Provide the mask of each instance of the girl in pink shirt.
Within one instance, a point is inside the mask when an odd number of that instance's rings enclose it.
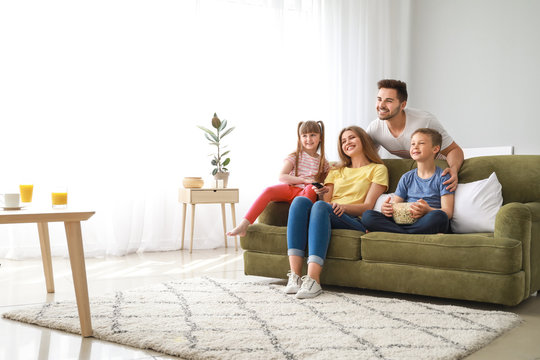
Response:
[[[291,203],[294,198],[298,196],[304,196],[308,198],[314,203],[317,199],[317,195],[313,189],[312,183],[324,181],[329,169],[328,161],[325,159],[324,146],[324,125],[322,121],[305,121],[298,124],[297,134],[298,134],[297,150],[284,159],[284,165],[279,176],[279,180],[282,184],[268,187],[263,192],[256,200],[238,226],[226,234],[229,236],[244,236],[249,225],[253,224],[257,218],[265,208],[269,202],[274,201]]]

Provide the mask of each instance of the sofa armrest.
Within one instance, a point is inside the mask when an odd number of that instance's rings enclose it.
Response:
[[[540,202],[522,203],[518,203],[514,202],[503,205],[496,216],[494,236],[512,238],[522,242],[522,268],[525,273],[525,290],[524,299],[530,296],[531,290],[536,291],[540,280],[540,235],[533,225],[540,220]]]
[[[513,202],[515,203],[508,203],[501,207],[496,217],[494,235],[496,237],[506,237],[524,241],[522,240],[531,238],[530,237],[532,216],[530,208],[526,204]]]

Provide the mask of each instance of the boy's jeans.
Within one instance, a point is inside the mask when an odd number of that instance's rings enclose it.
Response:
[[[367,210],[362,217],[362,222],[368,231],[378,231],[399,233],[412,234],[426,234],[447,233],[449,228],[449,220],[447,214],[441,210],[435,210],[431,211],[420,218],[416,222],[412,224],[399,225],[395,223],[392,217],[387,217],[383,214],[377,211],[371,210]]]
[[[304,257],[305,253],[306,245],[308,245],[309,254],[308,263],[314,262],[322,266],[324,262],[329,244],[331,235],[331,229],[351,229],[365,232],[365,227],[358,218],[345,214],[343,214],[339,217],[333,213],[332,205],[323,201],[317,201],[314,205],[307,197],[296,197],[293,201],[289,210],[287,230],[288,255],[294,255]]]

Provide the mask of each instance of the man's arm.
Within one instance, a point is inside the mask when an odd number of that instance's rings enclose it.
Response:
[[[446,181],[442,184],[447,185],[446,189],[450,191],[455,191],[457,187],[458,183],[458,173],[463,163],[464,159],[464,154],[462,148],[453,141],[448,147],[443,150],[441,150],[441,154],[445,155],[449,168],[444,169],[442,174],[443,176],[449,173],[451,177]]]

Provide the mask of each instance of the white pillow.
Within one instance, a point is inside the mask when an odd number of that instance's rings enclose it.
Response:
[[[391,194],[382,194],[377,200],[374,206],[373,210],[380,212],[381,212],[382,205],[386,200],[389,196],[390,197],[394,195],[394,193],[389,193]]]
[[[503,203],[502,192],[502,187],[497,178],[496,174],[492,173],[489,178],[471,183],[463,184],[459,184],[455,193],[453,218],[451,220],[451,228],[454,233],[494,232],[495,220],[496,215]]]

